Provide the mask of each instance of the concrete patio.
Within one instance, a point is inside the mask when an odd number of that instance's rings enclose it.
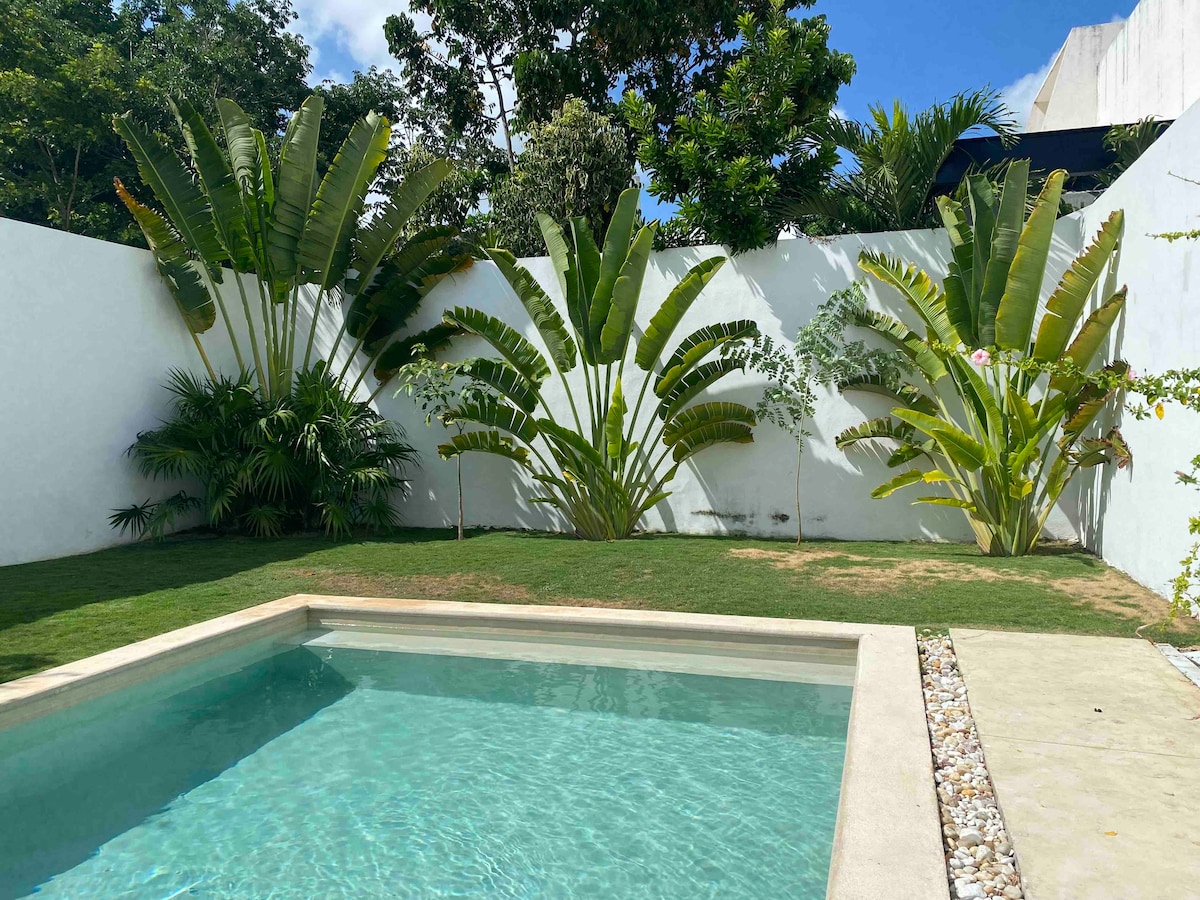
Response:
[[[1008,633],[954,629],[951,634],[996,793],[1023,873],[1027,897],[1036,900],[1083,897],[1093,900],[1150,900],[1200,898],[1200,829],[1196,824],[1200,801],[1200,692],[1148,642],[1130,639]]]

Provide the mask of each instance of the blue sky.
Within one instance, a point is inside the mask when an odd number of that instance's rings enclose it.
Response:
[[[831,22],[831,46],[855,55],[859,74],[841,94],[838,106],[853,118],[864,118],[869,104],[900,99],[917,109],[961,91],[986,85],[1005,90],[1009,99],[1025,113],[1040,84],[1049,62],[1073,26],[1102,23],[1129,16],[1137,0],[846,0],[819,0],[811,12],[825,14]],[[295,0],[300,19],[295,27],[315,49],[313,78],[345,79],[355,70],[390,62],[381,26],[387,15],[402,6],[404,0]]]
[[[826,14],[831,24],[830,46],[854,55],[859,70],[852,83],[841,91],[838,105],[853,119],[865,118],[870,103],[889,103],[897,97],[915,108],[922,108],[962,90],[990,85],[1005,92],[1015,110],[1025,116],[1053,58],[1072,27],[1103,23],[1129,16],[1137,0],[936,0],[819,0],[812,12]]]

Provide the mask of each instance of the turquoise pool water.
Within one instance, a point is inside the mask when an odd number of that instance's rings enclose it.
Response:
[[[834,829],[851,690],[843,687],[593,667],[301,646],[227,665],[216,675],[214,665],[148,683],[0,733],[0,897],[109,898],[368,898],[373,897],[824,898]]]

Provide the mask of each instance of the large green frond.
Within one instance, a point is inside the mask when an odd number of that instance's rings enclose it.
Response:
[[[1029,351],[1034,320],[1038,309],[1042,284],[1060,204],[1062,186],[1067,173],[1060,169],[1049,175],[1036,201],[1032,212],[1022,231],[996,316],[996,345],[1003,349],[1010,349],[1025,353]]]
[[[650,371],[659,358],[678,325],[704,288],[727,261],[725,257],[719,256],[707,259],[692,267],[684,278],[673,288],[651,320],[638,343],[635,358],[635,364],[646,371]]]

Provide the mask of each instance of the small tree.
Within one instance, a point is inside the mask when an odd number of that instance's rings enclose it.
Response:
[[[399,371],[400,385],[393,396],[404,394],[417,402],[425,416],[425,424],[430,427],[435,419],[445,428],[454,430],[458,436],[463,434],[468,422],[454,415],[454,411],[461,406],[485,403],[497,397],[486,384],[472,375],[473,359],[457,363],[439,362],[425,355],[425,348],[419,347],[414,350],[419,357]],[[464,540],[464,511],[462,465],[462,455],[455,456],[457,489],[457,540]]]
[[[812,320],[799,330],[793,347],[776,344],[770,337],[761,336],[749,344],[733,346],[724,356],[749,370],[766,376],[767,384],[755,411],[759,422],[767,421],[796,438],[795,498],[797,522],[797,545],[803,540],[801,516],[801,463],[806,439],[812,436],[807,426],[814,413],[817,389],[866,376],[877,378],[889,384],[898,384],[908,367],[898,352],[869,347],[862,341],[845,341],[845,330],[865,311],[866,301],[861,285],[857,282],[833,295],[819,307]]]
[[[621,193],[633,184],[634,172],[626,134],[621,126],[605,115],[590,111],[578,98],[569,98],[547,123],[534,124],[510,178],[499,184],[491,194],[491,215],[496,243],[518,256],[535,256],[545,251],[537,214],[543,213],[561,223],[578,216],[589,220],[596,243],[602,242],[606,228]]]
[[[793,4],[775,0],[760,15],[748,10],[738,18],[739,39],[732,63],[708,89],[695,92],[672,123],[663,127],[661,111],[652,100],[635,90],[627,90],[622,104],[627,119],[638,138],[638,160],[651,176],[649,193],[665,201],[679,204],[678,221],[663,237],[688,236],[688,240],[726,244],[736,253],[772,245],[790,220],[780,211],[780,197],[819,191],[839,161],[834,143],[815,127],[830,116],[841,85],[848,84],[855,69],[851,56],[828,49],[829,27],[823,16],[795,20],[788,13]]]

